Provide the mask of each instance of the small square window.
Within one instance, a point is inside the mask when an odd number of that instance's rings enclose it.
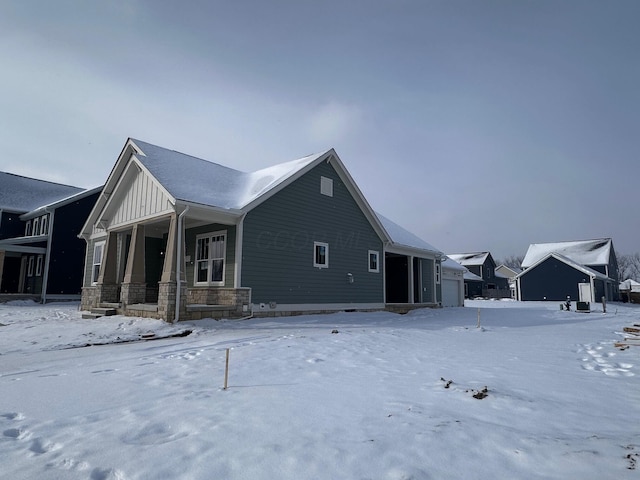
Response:
[[[333,180],[330,178],[326,178],[328,177],[321,176],[321,194],[331,197],[333,196]]]
[[[379,273],[379,252],[370,250],[368,252],[368,271],[370,272]]]
[[[318,242],[314,242],[314,262],[313,266],[320,268],[328,268],[329,264],[329,245],[326,243]]]

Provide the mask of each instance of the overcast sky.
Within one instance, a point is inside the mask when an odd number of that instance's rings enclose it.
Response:
[[[640,50],[640,1],[537,1],[423,0],[159,1],[4,0],[0,6],[0,170],[83,187],[103,185],[129,136],[248,172],[334,147],[373,208],[447,253],[491,251],[495,258],[524,253],[530,243],[612,237],[618,253],[640,252]]]

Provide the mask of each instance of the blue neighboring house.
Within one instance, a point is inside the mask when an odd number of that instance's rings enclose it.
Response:
[[[22,294],[44,302],[48,299],[80,299],[82,285],[82,271],[85,253],[84,242],[77,236],[97,198],[100,188],[88,190],[0,171],[0,292],[6,300]]]
[[[509,281],[507,277],[501,273],[496,271],[496,264],[490,252],[473,252],[467,253],[446,254],[448,257],[457,262],[469,271],[464,275],[465,293],[466,298],[482,297],[499,298],[510,297]]]
[[[419,306],[441,305],[441,251],[374,211],[333,149],[257,171],[247,173],[138,140],[128,139],[81,233],[87,244],[81,309],[101,313],[101,308],[128,315],[145,316],[171,321],[182,319],[288,315],[295,313],[391,309],[402,311]]]
[[[588,240],[530,244],[521,266],[523,271],[515,277],[517,298],[524,301],[535,300],[564,301],[568,297],[574,301],[581,300],[591,302],[600,301],[603,296],[610,301],[619,299],[617,259],[611,238]]]

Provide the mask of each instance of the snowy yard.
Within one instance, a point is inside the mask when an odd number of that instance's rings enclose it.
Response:
[[[640,347],[618,350],[613,343],[623,338],[622,328],[640,322],[640,306],[613,304],[588,314],[560,311],[558,303],[532,303],[472,301],[464,308],[417,311],[403,316],[389,313],[355,313],[222,322],[206,321],[168,325],[159,321],[117,316],[82,321],[77,304],[0,304],[0,463],[3,478],[18,479],[430,479],[597,479],[640,478]],[[166,335],[192,329],[190,336],[131,342],[144,334]],[[226,348],[230,348],[229,389],[223,390]],[[487,386],[486,398],[473,398]]]

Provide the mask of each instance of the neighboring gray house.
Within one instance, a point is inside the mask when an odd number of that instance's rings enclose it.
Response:
[[[130,138],[126,143],[81,234],[87,242],[87,258],[81,308],[111,307],[124,314],[160,318],[165,320],[276,315],[344,310],[410,309],[419,306],[438,306],[441,301],[440,263],[444,253],[374,212],[333,149],[250,173],[246,173]]]
[[[447,307],[460,307],[464,306],[465,290],[465,275],[469,273],[467,269],[450,258],[446,258],[442,263],[442,306]]]
[[[592,302],[599,301],[603,297],[610,301],[619,299],[618,282],[618,265],[611,238],[589,240],[535,244],[530,245],[522,263],[523,271],[515,277],[518,300],[566,300],[568,296],[573,301],[581,300]]]
[[[77,236],[97,198],[100,188],[88,190],[4,172],[0,172],[0,293],[6,299],[26,296],[44,302],[53,299],[79,299],[82,286],[82,269],[85,257],[85,244]]]
[[[467,253],[447,254],[448,257],[457,262],[468,270],[474,276],[468,275],[465,276],[465,297],[469,298],[480,297],[501,298],[510,296],[508,284],[508,279],[502,274],[495,272],[496,265],[490,252],[476,252],[472,253]]]
[[[515,299],[517,297],[516,292],[515,282],[515,278],[523,269],[516,267],[510,267],[506,265],[502,264],[500,266],[496,267],[495,271],[496,275],[502,276],[508,279],[509,288],[511,293],[511,297]]]

